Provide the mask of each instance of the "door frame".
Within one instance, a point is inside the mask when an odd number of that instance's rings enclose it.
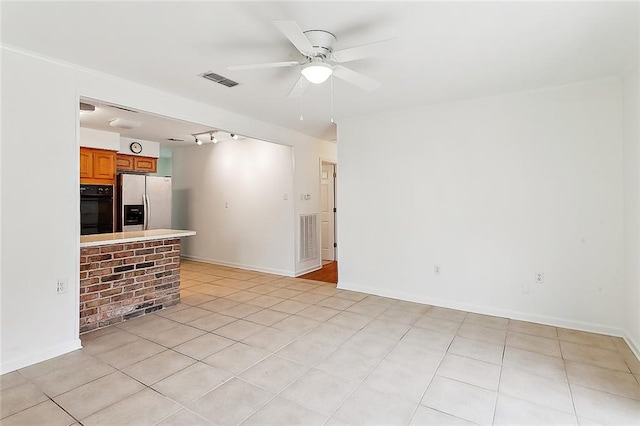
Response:
[[[322,168],[324,163],[333,165],[334,171],[336,177],[333,178],[333,204],[335,211],[333,212],[334,226],[333,232],[334,236],[334,261],[338,261],[338,250],[337,237],[338,233],[337,208],[337,173],[338,165],[336,160],[330,159],[326,159],[321,157],[319,163],[319,195],[322,191]],[[321,219],[318,224],[319,228],[320,242],[320,253],[322,253],[322,232],[321,228],[322,224]],[[323,263],[322,254],[320,255],[321,267]]]

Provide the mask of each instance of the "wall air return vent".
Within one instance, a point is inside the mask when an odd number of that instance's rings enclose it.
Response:
[[[208,72],[201,75],[204,78],[227,87],[233,87],[240,84],[223,76],[216,74],[212,72]]]
[[[301,262],[311,260],[317,258],[317,225],[317,214],[306,214],[300,215],[300,233],[299,256],[299,261]]]

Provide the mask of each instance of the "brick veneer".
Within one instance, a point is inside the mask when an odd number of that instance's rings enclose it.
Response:
[[[114,324],[174,305],[179,302],[180,266],[180,238],[176,239],[165,239],[82,248],[80,255],[80,333],[86,332]]]

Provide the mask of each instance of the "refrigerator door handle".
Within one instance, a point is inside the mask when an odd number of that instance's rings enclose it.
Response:
[[[150,207],[149,196],[146,194],[143,195],[145,202],[145,221],[144,225],[143,230],[148,230],[150,213]]]

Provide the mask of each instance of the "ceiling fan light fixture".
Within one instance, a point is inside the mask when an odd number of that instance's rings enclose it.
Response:
[[[323,62],[318,61],[314,61],[307,64],[303,66],[301,72],[304,77],[310,82],[316,84],[320,84],[326,81],[330,77],[333,72],[332,66]]]

